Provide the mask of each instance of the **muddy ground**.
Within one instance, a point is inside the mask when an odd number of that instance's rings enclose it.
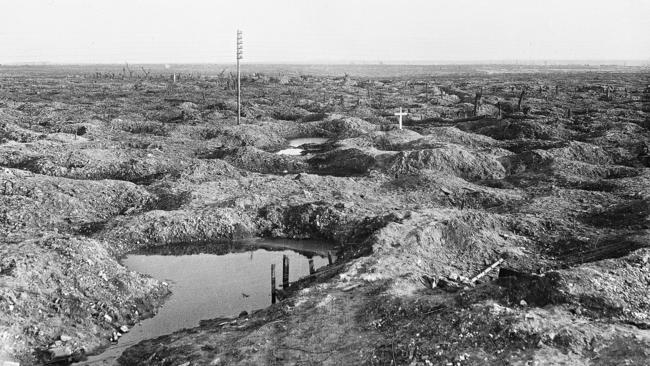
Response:
[[[121,327],[153,314],[168,293],[167,285],[125,269],[117,260],[127,252],[147,246],[221,242],[254,236],[327,239],[341,245],[340,259],[314,277],[296,284],[283,302],[232,322],[206,321],[200,327],[144,342],[127,350],[119,361],[124,365],[316,364],[421,365],[546,364],[647,365],[650,358],[650,89],[650,76],[642,71],[510,73],[444,73],[402,77],[314,76],[287,73],[247,74],[243,81],[243,125],[236,125],[236,98],[228,75],[185,73],[173,84],[168,74],[129,75],[112,72],[1,70],[0,91],[0,360],[13,359],[28,365],[46,363],[49,349],[66,349],[76,355],[99,352]],[[276,155],[292,138],[326,137],[331,140],[304,156]],[[506,261],[474,284],[466,281],[502,257]],[[400,106],[408,111],[404,130],[398,130],[394,113]]]

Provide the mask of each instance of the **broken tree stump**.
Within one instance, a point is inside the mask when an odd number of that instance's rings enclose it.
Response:
[[[523,101],[525,94],[526,90],[527,89],[523,88],[519,97],[518,102],[518,111],[521,111],[521,105]]]

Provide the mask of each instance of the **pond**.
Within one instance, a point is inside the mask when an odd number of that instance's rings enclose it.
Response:
[[[207,319],[236,317],[243,311],[251,312],[271,305],[270,268],[275,263],[277,284],[281,285],[283,256],[288,256],[291,282],[309,274],[309,258],[313,259],[315,269],[328,264],[327,252],[334,249],[331,244],[315,241],[268,240],[254,240],[242,243],[191,245],[177,245],[160,247],[129,254],[122,260],[122,264],[130,269],[169,283],[172,294],[154,317],[142,321],[121,337],[118,343],[99,355],[90,357],[84,364],[102,365],[114,362],[125,349],[143,340],[153,338],[179,330],[198,326],[200,321]]]
[[[302,138],[289,140],[289,144],[291,148],[284,149],[277,152],[277,154],[284,155],[301,155],[305,150],[300,146],[307,144],[322,144],[328,141],[328,138],[313,137],[309,138]]]

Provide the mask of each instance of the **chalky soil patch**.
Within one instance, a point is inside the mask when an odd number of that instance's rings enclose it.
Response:
[[[154,317],[145,320],[123,334],[118,342],[99,355],[91,357],[80,365],[113,365],[125,349],[143,340],[154,338],[183,329],[198,326],[201,320],[220,318],[233,318],[245,312],[250,313],[255,310],[271,305],[270,265],[275,263],[278,286],[281,286],[283,256],[289,257],[289,280],[294,281],[309,274],[309,257],[313,260],[315,269],[328,264],[327,251],[333,248],[327,243],[312,241],[257,240],[227,246],[228,253],[223,253],[224,247],[213,250],[214,245],[196,245],[166,246],[128,254],[122,259],[122,264],[131,270],[151,276],[169,284],[172,294]]]

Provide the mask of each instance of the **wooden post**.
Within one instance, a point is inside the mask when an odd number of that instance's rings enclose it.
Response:
[[[333,257],[331,251],[328,251],[327,253],[328,259],[329,266],[330,265],[334,264],[333,263]]]
[[[275,264],[271,264],[271,303],[274,304],[276,303],[276,285],[275,268]]]
[[[289,287],[289,259],[287,255],[283,255],[283,275],[282,279],[283,283],[283,288],[286,289]]]
[[[314,262],[313,258],[311,257],[309,258],[308,259],[309,267],[309,271],[310,275],[314,273],[315,273]]]

